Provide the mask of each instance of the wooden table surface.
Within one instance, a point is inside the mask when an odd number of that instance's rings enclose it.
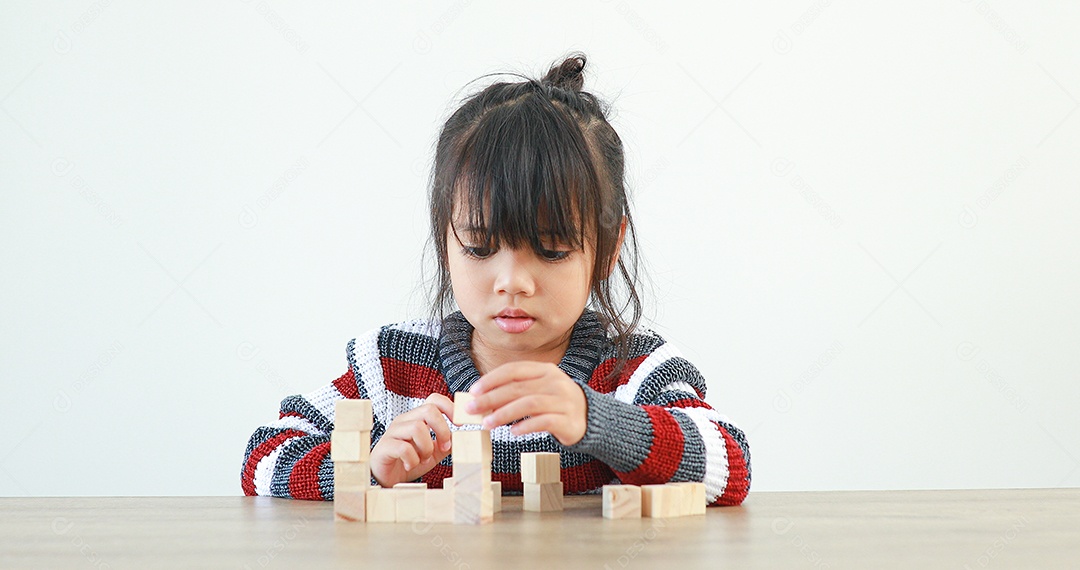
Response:
[[[956,568],[1080,568],[1080,489],[835,492],[752,492],[741,507],[709,508],[705,516],[664,519],[603,520],[598,496],[567,496],[563,513],[521,512],[521,497],[504,497],[504,509],[491,524],[479,526],[415,523],[334,523],[331,503],[256,497],[144,497],[0,498],[0,568],[149,568],[153,567],[214,568],[550,568],[883,568],[947,567]]]

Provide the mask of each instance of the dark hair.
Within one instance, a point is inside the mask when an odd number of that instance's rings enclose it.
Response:
[[[587,240],[596,246],[588,306],[593,306],[606,332],[613,336],[618,361],[607,378],[616,378],[628,361],[631,335],[641,318],[642,304],[637,291],[637,241],[624,181],[624,153],[621,140],[606,118],[610,107],[590,93],[582,91],[585,54],[575,51],[538,81],[512,72],[524,82],[497,82],[468,97],[444,124],[439,134],[430,181],[431,229],[438,272],[432,283],[429,310],[441,322],[454,305],[447,258],[447,229],[452,222],[455,201],[459,199],[471,226],[482,229],[483,243],[497,245],[504,240],[514,248],[527,243],[539,254],[545,249],[540,239],[540,220],[546,222],[543,231],[579,250]],[[608,262],[615,253],[624,216],[627,226],[615,273],[625,282],[627,298],[623,307],[616,309]]]

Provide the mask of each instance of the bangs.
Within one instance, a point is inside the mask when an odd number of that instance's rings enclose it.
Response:
[[[504,105],[491,109],[464,138],[457,154],[459,168],[452,178],[457,181],[451,196],[451,212],[460,211],[463,215],[449,220],[456,236],[459,231],[468,232],[474,241],[498,247],[504,242],[516,249],[527,244],[539,254],[550,240],[582,251],[586,240],[586,231],[597,227],[599,211],[599,179],[594,162],[580,128],[564,109],[543,98],[526,97],[515,105]]]

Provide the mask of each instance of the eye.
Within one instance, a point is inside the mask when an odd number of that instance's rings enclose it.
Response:
[[[542,255],[546,260],[551,261],[560,261],[570,256],[572,252],[568,251],[542,250]]]
[[[483,259],[489,257],[492,253],[491,248],[483,247],[474,247],[464,246],[461,252],[468,257],[471,257],[477,259]]]

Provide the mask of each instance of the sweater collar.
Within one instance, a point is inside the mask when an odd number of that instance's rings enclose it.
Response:
[[[440,335],[440,369],[451,393],[466,391],[478,380],[480,375],[469,353],[473,327],[464,316],[462,312],[458,310],[444,318]],[[558,367],[579,384],[586,385],[599,363],[606,335],[595,311],[585,309],[574,326],[569,346]]]

